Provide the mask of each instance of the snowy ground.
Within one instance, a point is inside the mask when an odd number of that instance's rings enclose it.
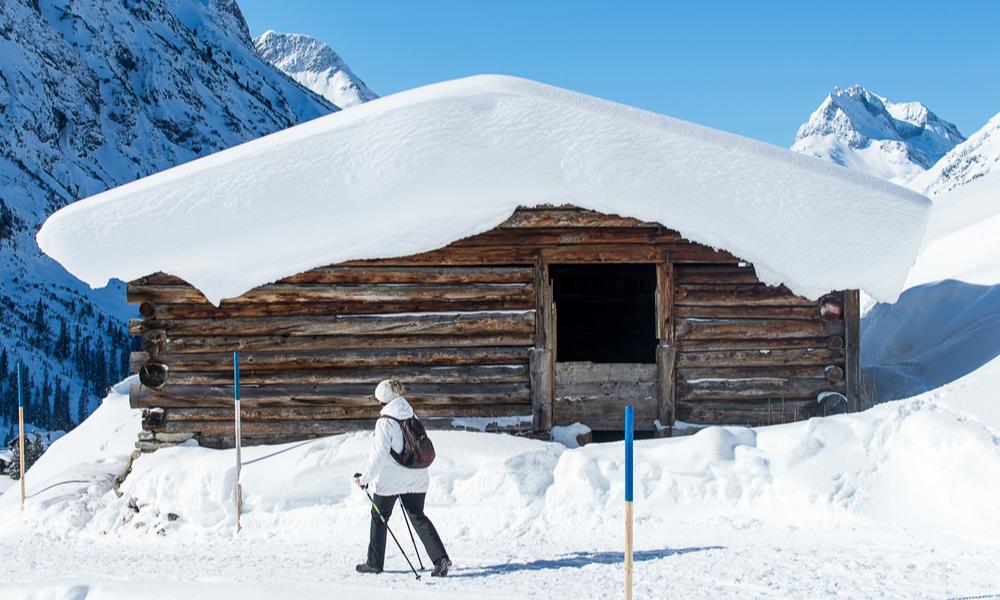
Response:
[[[364,434],[336,436],[307,443],[246,449],[243,473],[246,501],[243,533],[233,534],[233,452],[186,447],[161,451],[138,459],[118,498],[111,489],[113,476],[122,469],[139,424],[121,385],[88,421],[54,445],[29,473],[29,506],[18,515],[15,492],[0,496],[0,598],[219,598],[351,597],[382,598],[569,598],[616,597],[622,582],[622,444],[593,444],[580,449],[499,435],[451,432],[434,434],[440,457],[434,466],[427,511],[437,524],[457,566],[449,579],[413,581],[398,553],[389,552],[386,575],[361,577],[352,571],[364,552],[368,520],[365,497],[350,485],[350,475],[362,461],[367,439]],[[913,399],[887,404],[863,413],[764,428],[710,428],[690,437],[638,442],[636,473],[636,597],[917,597],[940,598],[1000,594],[1000,440],[989,414],[965,410],[1000,380],[1000,365]]]

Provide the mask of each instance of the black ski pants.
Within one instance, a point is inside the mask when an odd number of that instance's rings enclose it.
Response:
[[[424,513],[425,493],[412,493],[389,496],[373,495],[374,503],[378,507],[378,511],[373,507],[371,513],[370,539],[367,562],[368,566],[383,569],[387,533],[386,526],[378,512],[388,520],[392,513],[395,502],[399,498],[411,521],[432,563],[436,563],[447,555],[442,542],[432,522]],[[398,527],[394,532],[402,544],[405,535]]]

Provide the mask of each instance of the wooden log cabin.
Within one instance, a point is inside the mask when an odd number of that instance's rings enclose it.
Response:
[[[728,253],[689,241],[660,224],[564,206],[519,209],[497,228],[426,253],[394,259],[340,263],[294,275],[212,306],[199,291],[179,278],[159,273],[129,283],[128,302],[138,304],[142,317],[129,324],[144,349],[131,357],[141,384],[131,386],[131,405],[143,410],[144,449],[194,438],[204,446],[225,447],[232,444],[233,351],[240,351],[244,437],[251,443],[272,443],[371,428],[380,406],[371,397],[376,382],[392,376],[404,381],[415,409],[435,427],[461,427],[471,416],[502,430],[535,431],[581,422],[596,430],[621,430],[624,405],[635,405],[637,430],[670,434],[676,421],[700,424],[773,424],[857,408],[859,391],[858,291],[838,291],[813,301],[758,281],[753,266]]]
[[[37,237],[41,249],[94,288],[120,278],[142,317],[129,324],[143,351],[131,355],[138,382],[131,390],[131,406],[142,410],[141,450],[192,440],[207,447],[232,445],[233,352],[241,356],[243,434],[248,443],[282,442],[370,428],[379,408],[372,395],[376,382],[391,376],[406,382],[409,400],[430,425],[539,433],[581,421],[596,431],[620,431],[624,404],[635,404],[638,430],[668,436],[685,424],[772,424],[858,408],[859,401],[859,289],[884,302],[897,298],[920,245],[931,203],[923,196],[773,146],[545,85],[509,77],[481,76],[437,84],[372,101],[100,194],[64,208],[48,219]]]

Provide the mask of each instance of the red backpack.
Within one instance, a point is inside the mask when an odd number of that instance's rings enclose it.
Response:
[[[436,457],[436,451],[424,427],[416,416],[402,420],[386,415],[381,416],[390,419],[398,423],[402,431],[404,443],[403,451],[400,453],[390,449],[391,455],[395,461],[403,467],[415,469],[426,468],[430,466]]]

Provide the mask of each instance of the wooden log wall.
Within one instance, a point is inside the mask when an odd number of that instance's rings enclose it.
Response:
[[[407,382],[407,397],[424,418],[531,415],[528,356],[535,334],[533,270],[530,266],[429,266],[371,265],[322,268],[266,285],[212,307],[197,290],[175,277],[157,273],[129,284],[128,301],[140,304],[143,318],[130,323],[131,334],[142,336],[143,352],[132,353],[132,370],[146,374],[146,385],[132,389],[131,406],[146,409],[143,446],[150,449],[192,436],[205,446],[225,447],[232,444],[232,351],[240,351],[243,433],[247,443],[293,440],[370,427],[380,408],[372,395],[375,384],[391,376]],[[155,389],[157,369],[164,374],[166,384]]]
[[[407,396],[428,423],[446,426],[453,417],[535,416],[522,427],[542,429],[568,418],[553,405],[554,388],[590,385],[584,375],[557,370],[548,264],[566,263],[657,263],[660,346],[657,361],[622,387],[663,424],[668,418],[705,423],[769,423],[807,417],[817,410],[816,395],[828,391],[845,393],[857,371],[845,357],[845,339],[856,346],[856,329],[844,328],[844,318],[821,318],[816,302],[794,297],[786,289],[765,287],[735,256],[690,242],[661,225],[564,206],[519,210],[497,228],[424,254],[383,260],[346,262],[291,276],[212,307],[197,290],[176,277],[159,273],[129,283],[128,301],[138,304],[142,318],[130,323],[131,334],[141,337],[143,351],[132,354],[132,366],[146,384],[132,388],[131,405],[145,411],[140,448],[149,449],[194,438],[205,446],[226,447],[232,444],[232,351],[240,351],[244,434],[247,443],[288,441],[371,427],[379,407],[371,397],[373,386],[382,378],[398,377],[408,384]],[[581,416],[613,426],[617,416],[600,416],[600,407],[580,404]],[[843,308],[843,293],[830,299]]]
[[[676,419],[688,422],[762,425],[790,421],[847,408],[845,334],[844,293],[829,294],[818,302],[796,296],[782,286],[770,287],[760,283],[752,267],[730,264],[674,264],[674,334],[676,346]]]

